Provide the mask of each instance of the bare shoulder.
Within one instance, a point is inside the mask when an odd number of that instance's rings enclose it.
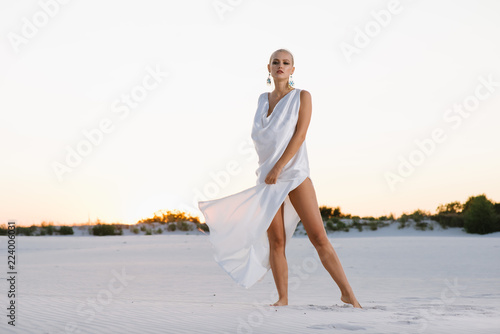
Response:
[[[310,107],[312,104],[312,98],[310,92],[309,92],[306,90],[301,90],[300,93],[300,102],[301,106],[308,107]]]
[[[309,101],[309,103],[312,99],[310,92],[306,90],[301,90],[300,95],[301,102],[305,102]]]

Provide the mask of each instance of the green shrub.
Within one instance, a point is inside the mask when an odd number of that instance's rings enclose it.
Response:
[[[92,234],[96,236],[100,236],[113,235],[117,234],[117,232],[115,232],[115,227],[114,225],[104,224],[98,224],[92,227]]]
[[[370,228],[370,230],[374,231],[378,229],[378,225],[377,222],[373,221],[372,220],[369,224]]]
[[[467,233],[486,234],[500,230],[500,226],[499,226],[493,203],[487,199],[485,195],[481,195],[474,197],[470,197],[464,206],[464,227]]]
[[[177,230],[178,229],[181,231],[191,231],[195,228],[192,227],[194,226],[189,223],[185,221],[178,221],[176,222],[177,226]]]
[[[156,231],[156,234],[162,234],[163,233],[163,229],[159,227]]]
[[[353,221],[352,226],[360,231],[360,232],[363,231],[363,226],[360,222],[359,224],[359,220],[355,221],[353,218]]]
[[[449,227],[464,227],[464,218],[462,214],[456,213],[439,213],[437,214],[432,216],[432,219],[438,222],[440,226],[444,229],[446,229]]]
[[[416,222],[415,227],[415,229],[425,231],[427,229],[428,225],[428,223],[426,222]]]
[[[33,225],[29,227],[24,227],[20,226],[16,227],[16,233],[17,235],[21,234],[27,236],[34,236],[37,229],[38,228],[34,225]]]
[[[151,229],[146,229],[146,231],[145,235],[152,235],[152,233]]]
[[[43,223],[42,221],[40,233],[42,235],[53,235],[55,231],[54,227],[52,223],[47,223],[44,221]]]
[[[147,228],[146,229],[146,225],[142,224],[140,228],[141,231],[145,232]]]
[[[330,220],[326,221],[326,229],[329,231],[336,231],[336,227],[334,223]]]
[[[61,226],[58,231],[60,235],[73,235],[74,233],[73,228],[70,226]]]
[[[139,232],[139,228],[135,227],[134,228],[133,226],[132,231],[134,234],[138,234]]]
[[[167,231],[174,232],[172,231],[176,231],[177,227],[178,226],[174,223],[168,223],[167,226]]]
[[[337,217],[334,217],[326,221],[326,229],[330,231],[344,231],[348,232],[349,231],[349,227]]]
[[[404,223],[408,222],[410,217],[407,214],[403,213],[399,219],[398,217],[398,221]]]

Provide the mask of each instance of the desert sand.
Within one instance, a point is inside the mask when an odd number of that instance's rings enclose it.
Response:
[[[277,299],[271,271],[257,284],[248,289],[237,286],[214,260],[208,236],[198,232],[151,235],[129,235],[104,237],[86,236],[62,236],[18,237],[16,316],[15,328],[7,324],[6,295],[8,288],[6,269],[0,274],[3,312],[0,333],[305,333],[498,333],[500,329],[500,232],[483,236],[466,234],[459,229],[420,231],[410,229],[400,230],[393,226],[375,231],[332,232],[329,237],[340,258],[350,282],[363,309],[356,309],[340,301],[340,292],[321,264],[307,236],[295,235],[287,248],[289,267],[289,305],[282,307],[268,306]],[[6,238],[1,242],[2,252],[6,255]]]

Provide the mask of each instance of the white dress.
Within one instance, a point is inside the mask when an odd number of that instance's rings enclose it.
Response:
[[[268,92],[259,95],[258,107],[255,115],[251,134],[259,159],[259,166],[256,171],[257,179],[257,185],[232,195],[217,199],[198,202],[198,206],[205,218],[210,230],[210,241],[213,245],[215,261],[240,285],[247,288],[261,280],[270,268],[269,255],[269,242],[267,234],[267,230],[281,205],[284,201],[284,221],[286,237],[286,245],[291,238],[300,219],[290,201],[288,194],[310,176],[306,145],[305,140],[298,151],[284,167],[278,177],[276,184],[266,184],[264,181],[268,173],[282,155],[294,133],[297,123],[300,104],[300,89],[294,89],[281,98],[268,118],[267,115],[269,108]]]

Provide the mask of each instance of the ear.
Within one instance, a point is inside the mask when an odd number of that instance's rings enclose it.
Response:
[[[271,72],[269,63],[267,66],[267,67],[269,74]]]
[[[292,74],[293,75],[295,68],[294,66],[292,69],[291,75]]]

